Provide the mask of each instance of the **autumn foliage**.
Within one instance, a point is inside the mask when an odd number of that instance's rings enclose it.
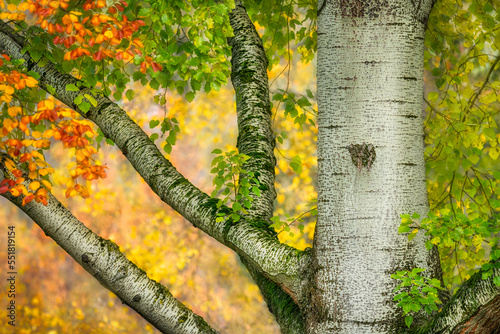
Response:
[[[92,123],[83,119],[74,111],[63,106],[52,98],[41,98],[36,94],[38,82],[31,74],[21,70],[18,62],[14,62],[6,55],[2,53],[0,61],[0,100],[8,106],[3,116],[0,148],[4,153],[1,158],[9,172],[9,177],[0,184],[0,193],[10,192],[14,196],[23,195],[23,205],[33,200],[46,204],[48,194],[52,187],[49,177],[54,171],[45,160],[44,152],[50,149],[53,141],[61,141],[65,148],[71,149],[75,159],[68,167],[72,181],[67,183],[66,198],[79,195],[85,198],[89,196],[88,187],[81,182],[106,177],[106,168],[93,158],[97,152],[96,133]],[[131,61],[135,55],[142,55],[143,44],[140,39],[132,37],[135,31],[146,23],[140,19],[129,21],[126,15],[116,15],[129,5],[124,1],[119,1],[108,7],[105,13],[101,10],[107,6],[105,1],[87,1],[79,11],[69,10],[70,1],[25,1],[16,6],[10,3],[6,9],[4,3],[0,1],[0,7],[7,10],[0,13],[0,18],[14,21],[29,20],[53,36],[53,45],[60,45],[67,49],[64,55],[64,60],[68,61],[83,57],[90,57],[96,61],[112,58],[126,62]],[[145,73],[148,67],[158,72],[163,67],[147,55],[140,65],[141,72]],[[28,187],[24,184],[27,178],[31,181]],[[20,102],[12,103],[13,98]]]

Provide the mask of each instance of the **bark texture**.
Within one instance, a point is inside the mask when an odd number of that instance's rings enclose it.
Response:
[[[62,248],[81,266],[95,278],[107,289],[119,297],[122,302],[136,311],[162,333],[189,334],[213,334],[217,332],[208,325],[203,318],[197,315],[172,296],[170,292],[164,286],[148,277],[146,273],[125,257],[113,241],[102,238],[89,229],[66,209],[54,196],[50,194],[47,207],[34,201],[22,206],[22,197],[14,197],[8,192],[2,195],[22,210],[51,238]],[[4,173],[0,169],[0,181],[4,180]]]
[[[252,207],[249,211],[253,217],[269,220],[273,214],[273,202],[276,196],[274,184],[275,180],[275,166],[276,162],[274,154],[275,141],[271,125],[271,110],[269,98],[269,92],[267,70],[268,61],[263,46],[262,41],[240,1],[236,1],[236,6],[230,14],[230,22],[235,36],[229,40],[229,44],[232,48],[232,70],[231,79],[236,95],[236,101],[238,121],[238,140],[237,145],[239,152],[252,157],[244,166],[246,170],[255,173],[262,185],[261,196],[252,195],[253,199]]]
[[[104,96],[93,94],[90,89],[83,87],[78,91],[66,91],[66,84],[80,85],[79,81],[70,75],[60,73],[50,61],[43,68],[34,63],[27,52],[23,54],[21,50],[25,43],[22,37],[17,34],[4,22],[0,20],[0,48],[12,58],[23,59],[30,65],[30,69],[40,75],[39,86],[45,90],[49,84],[56,90],[54,97],[97,124],[105,136],[113,141],[131,163],[139,174],[160,198],[194,225],[218,241],[234,250],[254,264],[256,268],[268,278],[282,287],[286,287],[287,294],[295,295],[299,288],[298,273],[308,254],[282,244],[267,231],[258,227],[263,225],[260,220],[243,219],[236,223],[229,219],[216,223],[217,212],[229,212],[228,207],[216,208],[217,201],[201,191],[183,177],[150,140],[147,134],[117,105]],[[85,94],[91,94],[97,102],[97,106],[91,108],[86,114],[73,102],[76,97]]]
[[[424,237],[416,238],[409,244],[406,237],[397,234],[401,214],[417,212],[423,216],[428,212],[423,151],[423,130],[421,117],[423,88],[423,56],[425,21],[432,2],[390,1],[362,1],[329,0],[319,2],[318,33],[318,126],[318,215],[313,252],[313,269],[307,317],[307,333],[397,333],[401,328],[403,320],[391,293],[397,283],[389,276],[396,271],[416,267],[429,268],[427,275],[437,277],[439,263],[433,260],[424,246]]]
[[[271,113],[268,84],[267,66],[268,62],[261,39],[241,2],[237,0],[235,9],[230,13],[230,21],[235,36],[228,41],[232,49],[232,72],[231,79],[236,95],[236,109],[239,135],[237,144],[239,152],[252,157],[244,166],[247,171],[252,172],[257,176],[261,184],[261,196],[253,196],[253,200],[249,215],[252,219],[260,219],[268,224],[273,214],[273,203],[276,196],[274,183],[275,179],[275,159],[274,152],[275,140],[272,132]],[[258,286],[270,311],[280,326],[282,334],[299,334],[304,333],[304,320],[299,308],[294,299],[275,283],[265,277],[251,263],[240,257],[242,261]],[[267,225],[262,225],[261,229],[268,229]]]

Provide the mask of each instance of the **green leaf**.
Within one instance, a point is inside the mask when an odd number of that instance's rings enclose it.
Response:
[[[222,152],[223,151],[219,149],[215,149],[210,153],[215,154],[221,154]]]
[[[220,187],[224,184],[224,178],[219,176],[216,176],[213,181],[214,184]]]
[[[56,95],[56,91],[54,87],[48,84],[47,83],[46,88],[51,95]]]
[[[79,104],[79,108],[82,112],[86,113],[90,110],[91,104],[85,101]]]
[[[296,102],[300,105],[298,106],[304,107],[311,106],[311,104],[307,98],[306,97],[302,97]]]
[[[408,240],[410,241],[417,235],[418,229],[414,229],[408,236]]]
[[[397,295],[394,297],[394,301],[395,301],[399,300],[408,295],[406,292],[402,292],[404,293],[401,293]]]
[[[97,106],[97,102],[93,96],[89,94],[84,94],[84,97],[88,99],[87,100],[92,104],[92,106],[96,107]]]
[[[151,120],[149,123],[149,128],[152,129],[156,127],[160,124],[160,121],[158,120]]]
[[[174,131],[170,131],[170,132],[167,138],[167,142],[171,145],[175,145],[176,141],[176,132]]]
[[[185,98],[186,96],[186,100],[189,102],[192,102],[193,101],[195,97],[195,93],[191,91],[187,93],[186,92]]]
[[[132,101],[135,95],[135,91],[131,89],[127,90],[126,94],[125,94],[128,100],[131,101]]]
[[[301,161],[300,156],[297,155],[293,157],[291,163],[290,161],[290,166],[292,169],[296,174],[300,174],[302,171],[302,165]]]
[[[495,276],[493,279],[493,283],[497,286],[500,286],[500,276]]]
[[[159,138],[159,135],[156,133],[154,133],[150,136],[150,140],[153,142]]]
[[[73,84],[67,84],[65,88],[67,92],[68,90],[68,92],[71,91],[79,91],[78,87],[77,87]]]
[[[421,309],[421,305],[416,303],[412,303],[411,305],[410,303],[410,307],[412,311],[417,312]]]
[[[82,95],[78,95],[74,100],[73,102],[77,105],[80,105],[81,104],[83,100],[83,96]]]
[[[398,229],[398,233],[406,233],[410,231],[410,227],[408,226],[400,226]]]
[[[284,100],[283,99],[283,94],[277,93],[273,95],[273,100],[278,101]]]
[[[495,140],[496,138],[496,134],[494,129],[490,128],[484,128],[483,130],[483,134],[491,140]]]
[[[413,317],[411,316],[406,316],[405,319],[405,323],[408,328],[410,328],[411,325],[413,321]]]
[[[494,8],[492,4],[488,2],[488,4],[487,2],[483,8],[483,11],[488,12],[490,12],[494,10]]]

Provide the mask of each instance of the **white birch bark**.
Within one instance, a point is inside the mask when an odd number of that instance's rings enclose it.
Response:
[[[366,1],[326,0],[319,2],[318,33],[318,105],[319,109],[318,162],[318,220],[314,239],[312,287],[309,310],[307,316],[308,333],[347,333],[352,334],[397,332],[403,318],[393,299],[392,291],[397,283],[389,276],[396,271],[416,267],[436,269],[422,237],[409,244],[406,237],[397,234],[401,214],[417,212],[424,216],[428,210],[423,153],[423,129],[421,117],[423,89],[423,47],[426,15],[430,12],[431,2],[414,3],[402,0],[382,1]],[[376,156],[370,168],[353,163],[349,147],[364,144],[374,147]]]
[[[271,110],[269,98],[269,91],[267,70],[268,60],[261,39],[241,2],[236,0],[236,6],[230,14],[230,22],[235,36],[229,39],[229,44],[232,49],[232,68],[231,81],[235,91],[238,122],[238,138],[237,143],[238,151],[251,157],[244,165],[244,169],[255,174],[261,184],[261,191],[260,196],[250,193],[253,199],[252,206],[248,211],[253,217],[268,220],[273,216],[273,203],[276,196],[275,187],[275,170],[276,160],[274,154],[275,141],[271,126]]]
[[[275,179],[275,158],[274,154],[275,140],[272,130],[271,113],[267,69],[268,62],[261,39],[241,2],[237,0],[236,5],[230,15],[230,21],[234,34],[228,41],[232,51],[231,63],[232,67],[231,81],[235,90],[236,100],[236,111],[238,122],[238,139],[237,143],[238,151],[251,157],[244,166],[246,172],[253,172],[258,178],[261,184],[260,197],[252,193],[253,201],[247,216],[261,221],[260,227],[265,230],[269,229],[270,219],[273,214],[273,203],[276,196],[274,183]],[[252,264],[241,257],[242,262],[248,270],[259,288],[270,311],[275,317],[283,334],[304,334],[304,319],[297,304],[284,290],[261,274]]]

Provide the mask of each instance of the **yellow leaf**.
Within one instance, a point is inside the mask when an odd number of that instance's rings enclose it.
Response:
[[[14,117],[21,113],[22,111],[21,107],[20,107],[14,106],[16,107],[12,107],[8,108],[8,114],[12,117]]]
[[[29,7],[29,3],[25,2],[22,3],[17,7],[19,11],[24,11],[28,9]]]
[[[27,147],[32,145],[34,141],[32,140],[24,139],[26,140],[22,140],[22,144]]]
[[[11,190],[10,188],[10,193],[14,196],[16,197],[20,195],[20,191],[16,188],[12,188]]]
[[[14,122],[11,119],[7,118],[3,120],[3,128],[4,128],[9,132],[13,129],[12,126]]]
[[[14,4],[9,4],[7,7],[8,10],[12,12],[17,11],[17,6]]]
[[[36,191],[40,186],[40,182],[36,181],[35,181],[33,182],[29,185],[29,188],[34,191]]]
[[[83,150],[77,150],[76,153],[76,159],[79,163],[80,162],[85,159],[85,156],[83,152],[81,151]]]
[[[52,129],[49,129],[45,130],[43,134],[43,138],[47,138],[46,139],[51,137],[53,136],[55,131]]]
[[[42,180],[42,184],[49,190],[53,189],[52,188],[52,184],[48,181],[46,180]]]
[[[31,87],[35,87],[37,85],[38,81],[32,77],[28,77],[25,79],[26,85],[26,86]]]
[[[281,194],[280,193],[277,197],[278,204],[279,203],[281,204],[284,203],[285,199],[285,195]]]
[[[489,156],[494,160],[496,160],[498,157],[500,153],[497,147],[491,147],[489,150]]]
[[[8,170],[12,170],[16,168],[15,164],[12,160],[7,158],[6,160],[5,158],[5,166],[6,166]]]

